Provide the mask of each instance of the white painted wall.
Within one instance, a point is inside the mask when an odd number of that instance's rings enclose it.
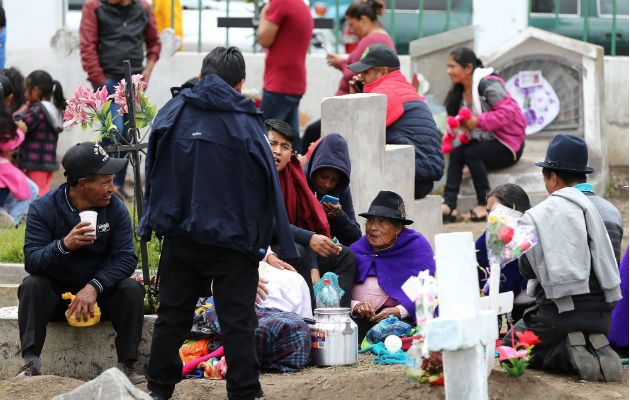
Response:
[[[17,49],[39,49],[49,47],[50,39],[62,25],[62,0],[3,0],[2,3],[5,10],[7,21],[7,41],[6,46],[8,50]]]
[[[618,57],[607,56],[604,58],[605,90],[604,121],[603,128],[606,132],[608,152],[608,164],[611,166],[629,166],[629,109],[629,57]]]
[[[528,0],[473,0],[473,12],[472,23],[477,28],[475,32],[475,52],[478,54],[484,54],[503,42],[512,37],[527,27]]]

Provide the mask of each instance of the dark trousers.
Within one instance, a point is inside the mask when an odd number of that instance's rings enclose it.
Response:
[[[199,296],[206,293],[208,287],[212,281],[215,305],[223,338],[223,343],[228,369],[226,379],[228,399],[250,399],[263,394],[258,378],[259,364],[256,353],[254,332],[257,327],[257,318],[254,308],[258,282],[258,263],[244,254],[227,248],[197,244],[188,238],[164,238],[160,264],[160,304],[153,334],[150,359],[144,369],[150,390],[161,395],[171,397],[176,383],[182,380],[182,362],[179,356],[179,349],[190,331],[195,307]]]
[[[414,198],[417,199],[421,199],[427,196],[433,189],[434,183],[431,181],[427,181],[415,180],[414,191]]]
[[[516,154],[516,160],[512,153],[507,147],[496,140],[484,141],[478,141],[474,140],[467,144],[462,144],[456,147],[451,151],[448,164],[446,185],[444,191],[444,202],[452,209],[457,208],[457,197],[459,192],[462,179],[462,171],[464,164],[469,167],[475,190],[477,199],[477,204],[485,206],[487,202],[487,195],[491,188],[488,179],[487,168],[492,169],[506,168],[516,163],[521,157],[524,147],[524,143]]]
[[[48,277],[33,275],[29,275],[23,281],[18,290],[19,303],[18,310],[18,320],[20,335],[22,355],[31,354],[40,357],[46,336],[46,326],[49,321],[65,321],[68,302],[61,299],[61,294],[68,291],[76,295],[76,289],[64,288]],[[102,312],[101,319],[110,320],[116,333],[115,344],[118,362],[136,361],[138,356],[138,347],[141,339],[144,310],[143,300],[145,291],[141,284],[130,278],[122,280],[112,289],[98,296],[97,303]]]
[[[542,342],[535,345],[532,351],[533,356],[530,364],[531,368],[560,373],[575,373],[569,360],[566,345],[566,334],[576,331],[580,331],[587,335],[593,333],[599,333],[608,334],[611,324],[611,311],[573,311],[558,313],[554,305],[537,305],[526,310],[522,318],[514,326],[514,332],[533,331]],[[511,333],[509,330],[500,345],[506,346],[512,346]],[[515,341],[519,341],[515,335]]]
[[[299,151],[302,147],[301,137],[300,136],[299,113],[299,105],[302,95],[294,95],[268,91],[263,88],[263,97],[262,95],[260,110],[262,111],[264,119],[276,119],[285,121],[292,127],[296,134],[296,137],[292,144],[293,148]]]
[[[338,275],[339,286],[344,290],[344,294],[340,299],[340,307],[350,307],[352,289],[356,273],[356,258],[353,252],[343,245],[342,250],[338,255],[334,255],[326,258],[319,256],[317,257],[320,274],[322,276],[327,272],[332,272]],[[311,275],[311,259],[308,248],[296,242],[296,246],[300,254],[300,260],[291,260],[292,265],[296,270],[305,280],[309,287],[313,310],[316,306]]]

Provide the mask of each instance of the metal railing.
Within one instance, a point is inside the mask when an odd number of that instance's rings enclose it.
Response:
[[[582,36],[582,41],[587,42],[589,35],[589,19],[591,0],[582,0],[577,3],[581,5],[580,13],[583,21]],[[612,0],[611,36],[610,43],[610,55],[615,56],[616,54],[617,30],[617,0]],[[553,32],[558,34],[560,23],[560,0],[554,0],[554,25]],[[528,25],[531,26],[532,0],[528,0]]]

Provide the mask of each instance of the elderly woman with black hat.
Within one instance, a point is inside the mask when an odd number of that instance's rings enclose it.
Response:
[[[420,271],[428,269],[433,276],[435,269],[432,248],[424,236],[415,230],[404,227],[414,222],[406,218],[403,199],[396,193],[389,191],[381,191],[372,202],[368,211],[358,215],[367,218],[365,235],[350,247],[357,259],[357,270],[351,303],[352,315],[359,328],[359,340],[362,341],[364,336],[372,326],[390,315],[415,324],[415,310],[414,303],[401,289],[402,284],[411,276],[417,275]]]

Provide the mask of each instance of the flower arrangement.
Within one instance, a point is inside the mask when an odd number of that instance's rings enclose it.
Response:
[[[490,275],[492,275],[493,267],[498,269],[503,267],[511,261],[522,255],[538,242],[538,239],[529,227],[517,224],[523,213],[498,204],[493,207],[489,216],[486,231],[486,242],[489,264],[490,262]],[[489,277],[484,286],[484,293],[489,294]]]
[[[112,142],[116,144],[114,131],[118,131],[114,123],[114,119],[128,113],[125,92],[126,81],[123,79],[115,88],[115,93],[109,94],[104,86],[94,91],[84,84],[78,86],[73,97],[67,101],[67,106],[64,113],[64,128],[80,124],[83,130],[89,127],[102,133],[97,141],[108,135],[113,138]],[[150,104],[145,93],[146,83],[142,79],[142,74],[132,75],[132,82],[135,88],[136,112],[135,118],[137,128],[143,128],[151,124],[158,107]],[[120,106],[117,115],[113,115],[110,111],[112,102]]]
[[[539,338],[531,331],[527,330],[523,332],[515,332],[519,340],[514,346],[514,333],[512,328],[512,346],[498,346],[497,350],[501,364],[506,371],[512,376],[517,377],[521,375],[527,367],[531,358],[530,355],[534,345],[540,343]]]
[[[160,303],[159,298],[159,290],[156,284],[156,276],[151,277],[149,284],[144,284],[143,278],[138,274],[134,274],[132,278],[144,286],[145,290],[144,307],[144,315],[152,314],[156,313]]]
[[[442,354],[438,352],[431,351],[428,358],[423,358],[421,368],[424,372],[420,380],[421,383],[427,382],[433,385],[442,386],[444,385],[444,380],[443,365]]]

